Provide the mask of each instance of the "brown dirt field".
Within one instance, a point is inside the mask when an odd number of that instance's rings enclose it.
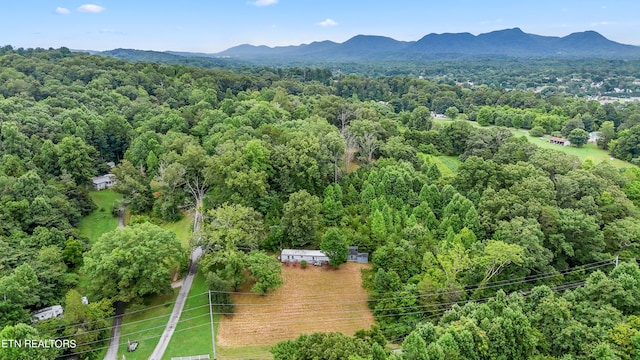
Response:
[[[340,331],[346,335],[353,335],[358,329],[369,329],[373,323],[373,317],[367,306],[368,293],[362,288],[361,269],[370,266],[356,263],[348,263],[335,270],[328,266],[318,267],[310,265],[305,269],[298,267],[282,265],[284,286],[265,296],[249,294],[237,294],[232,297],[236,306],[235,314],[231,317],[224,317],[219,325],[217,335],[217,344],[221,347],[237,347],[253,345],[271,345],[283,340],[292,339],[304,333]],[[248,285],[240,291],[250,291]]]

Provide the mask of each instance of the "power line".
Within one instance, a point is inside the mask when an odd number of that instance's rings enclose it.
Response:
[[[530,282],[538,281],[543,279],[587,271],[610,265],[613,260],[605,260],[570,269],[566,269],[560,272],[552,272],[544,274],[539,274],[520,278],[516,281],[509,279],[492,283],[483,288],[492,288]],[[381,309],[373,309],[372,312],[383,312],[395,310],[400,311],[401,310],[431,308],[439,306],[446,306],[471,302],[481,302],[492,298],[485,298],[481,299],[472,299],[454,302]],[[390,300],[399,300],[411,298],[416,299],[428,296],[442,295],[450,293],[458,293],[462,290],[454,291],[442,291],[410,296],[361,300],[353,301],[342,301],[337,304]],[[426,318],[433,318],[450,309],[445,308],[443,309],[434,309],[418,311],[375,315],[375,318],[384,318],[389,317],[431,314]],[[311,320],[314,322],[334,322],[342,320],[360,320],[362,317],[343,317],[320,320]],[[152,330],[167,325],[161,325],[121,335],[123,337]],[[174,303],[169,301],[168,303],[137,310],[123,315],[128,315]],[[329,313],[354,313],[358,312],[362,313],[371,311],[370,310],[357,310],[335,311]],[[303,305],[311,305],[328,304],[337,305],[335,301],[327,302],[306,303]],[[300,320],[294,320],[290,321],[269,321],[278,325],[295,322],[300,322]],[[581,282],[562,285],[567,289],[581,285]],[[129,324],[138,323],[157,318],[169,316],[169,314],[141,320]],[[180,320],[179,322],[189,321],[209,314],[205,314],[191,318]],[[82,346],[106,341],[107,339],[77,345]],[[198,307],[185,310],[183,312],[192,311],[209,305],[204,305]],[[475,284],[463,289],[477,288],[479,284]],[[235,304],[238,305],[273,305],[271,304]],[[188,298],[193,298],[208,293],[199,293]],[[232,313],[215,313],[221,315],[232,315]],[[266,312],[258,315],[266,315],[275,314]],[[95,331],[105,330],[111,327],[106,327]],[[321,297],[336,296],[329,294]],[[251,324],[256,322],[245,322],[245,324]],[[290,314],[286,313],[284,315],[294,315],[295,313]],[[215,304],[218,305],[229,305],[227,304]],[[69,327],[74,325],[69,325],[63,328]],[[219,324],[223,322],[213,322]]]
[[[531,280],[535,280],[536,278],[544,276],[544,278],[559,276],[564,275],[568,272],[574,272],[587,270],[594,265],[605,265],[613,264],[614,258],[610,259],[589,263],[558,271],[553,271],[545,273],[529,275],[516,279]],[[218,293],[238,295],[250,295],[259,296],[264,298],[266,297],[277,296],[273,294],[257,294],[253,292],[222,291],[211,290],[212,293]],[[320,295],[306,295],[307,298],[320,297],[328,297],[335,296],[332,294],[329,295],[324,294]],[[510,280],[501,280],[492,282],[491,284],[499,284],[503,282],[509,282],[514,280]],[[483,283],[478,283],[464,287],[473,287],[481,285]],[[393,294],[396,292],[390,292],[386,293],[382,293],[381,295],[389,294]]]
[[[50,330],[56,332],[71,327],[82,325],[90,324],[101,321],[115,318],[119,316],[123,317],[142,312],[152,309],[160,307],[165,307],[176,302],[172,301],[161,304],[140,309],[119,315],[110,316],[87,322],[79,322],[67,325],[57,328]],[[207,294],[207,292],[203,292],[189,297],[187,299],[195,298],[196,297]]]
[[[606,260],[608,262],[583,268],[575,268],[560,275],[556,273],[541,274],[539,277],[523,280],[508,280],[504,280],[500,282],[491,283],[482,287],[482,283],[472,285],[459,289],[447,291],[427,292],[419,292],[417,295],[409,296],[367,299],[349,300],[341,301],[340,304],[351,303],[374,302],[380,301],[399,300],[410,298],[420,298],[443,295],[460,293],[464,291],[482,289],[487,289],[503,287],[524,283],[533,282],[546,279],[595,269],[610,265],[612,260]],[[212,305],[221,306],[281,306],[278,304],[263,304],[241,303],[218,303]],[[254,293],[242,292],[230,292],[216,291],[212,290],[212,293],[239,294],[249,294],[257,296],[263,296]],[[304,305],[315,305],[336,304],[334,300],[329,302],[308,302]],[[326,295],[334,297],[334,295]]]
[[[166,327],[166,323],[162,325],[156,326],[148,328],[123,334],[120,335],[121,339],[123,337],[146,332],[154,329]],[[76,344],[77,348],[79,346],[83,346],[97,343],[106,341],[111,339],[103,339],[101,340],[97,340],[89,342],[82,343]],[[204,314],[185,319],[182,319],[177,322],[179,323],[184,322],[196,319],[196,318],[200,318],[204,316],[209,316],[208,312],[207,314]]]
[[[111,346],[105,346],[107,347],[103,347],[84,351],[76,353],[77,355],[87,353],[104,350],[105,349],[107,349]],[[189,330],[195,328],[201,327],[202,326],[209,325],[208,321],[207,323],[193,326],[186,328],[178,330],[173,331],[175,332],[179,332]],[[140,341],[152,339],[161,337],[161,333],[160,335],[152,336],[144,338],[139,339],[136,341]],[[118,344],[118,348],[119,347],[123,345],[128,343],[126,342],[122,342]],[[62,356],[58,356],[58,358],[65,357],[69,355],[60,355]]]
[[[432,313],[435,311],[419,311],[407,313],[388,314],[377,316],[380,317],[402,316],[428,313]],[[321,321],[315,320],[306,320],[310,322],[333,322],[337,320],[357,320],[361,318],[339,318],[335,319],[326,319]],[[208,325],[209,325],[209,322],[197,325],[182,329],[176,330],[174,332],[180,332]],[[74,354],[80,354],[99,351],[109,348],[109,346],[107,346],[76,353]],[[467,300],[463,302],[483,302],[495,298],[495,296],[474,300]],[[130,333],[121,335],[122,337],[150,330],[158,327],[153,327]],[[295,322],[301,322],[298,320],[290,320],[288,321],[276,321],[278,322],[271,321],[271,323],[283,324]],[[183,322],[210,315],[208,314],[203,314],[192,318],[179,320],[179,322]],[[109,339],[101,340],[92,342],[77,344],[77,346],[83,346],[108,340]],[[575,283],[566,284],[562,286],[569,286],[576,287],[581,285],[585,282],[577,282]],[[160,335],[152,336],[136,340],[140,341],[152,339],[161,337],[161,333]],[[437,313],[449,311],[451,309],[438,309]],[[118,347],[127,343],[123,342],[118,344]],[[214,322],[214,324],[220,324],[224,322],[219,321],[218,322]],[[451,305],[460,303],[458,302],[450,302]],[[247,324],[251,324],[253,322],[244,322]],[[438,314],[431,314],[435,317]],[[162,325],[163,328],[166,325]],[[271,330],[272,333],[275,330]],[[63,355],[58,357],[64,357]]]
[[[614,259],[609,259],[591,263],[572,268],[570,268],[557,272],[550,272],[541,274],[531,275],[519,278],[520,280],[514,281],[508,279],[490,283],[481,288],[486,289],[537,281],[570,274],[595,269],[613,264]],[[348,300],[343,301],[340,303],[353,303],[370,302],[394,300],[401,300],[415,297],[419,298],[460,293],[467,290],[473,290],[478,288],[483,284],[479,283],[466,286],[462,289],[446,290],[428,293],[420,292],[419,295],[398,297],[368,299]],[[148,307],[125,313],[121,315],[116,315],[87,322],[80,322],[53,329],[52,331],[60,331],[74,326],[85,325],[114,318],[118,316],[127,316],[160,307],[164,307],[175,303],[175,301],[165,303]],[[267,304],[217,303],[211,305],[218,306],[278,306],[278,304]],[[264,295],[260,295],[250,292],[228,292],[211,290],[212,293],[218,293],[242,295],[252,295],[264,297]],[[166,314],[125,324],[125,326],[131,324],[172,315]],[[335,300],[330,302],[315,302],[305,303],[305,305],[313,305],[336,304]],[[308,298],[319,297],[334,297],[336,294],[325,294],[319,295],[304,296]],[[187,297],[189,299],[208,294],[208,292],[204,292]],[[90,332],[102,330],[111,328],[111,326],[102,328],[90,331]],[[68,335],[59,338],[62,339],[74,335]],[[379,295],[394,294],[391,292]],[[267,294],[267,296],[275,296],[272,294]]]
[[[121,325],[121,328],[134,324],[140,323],[160,318],[172,316],[170,312],[169,314],[161,315],[141,320],[125,323]],[[112,326],[107,326],[109,327],[104,327],[97,329],[82,332],[83,336],[85,334],[97,332],[112,328]],[[206,307],[210,306],[208,305],[204,305],[188,309],[181,312],[181,314],[184,313]],[[66,336],[59,337],[56,339],[64,339],[70,337],[76,336],[77,334],[64,335]]]

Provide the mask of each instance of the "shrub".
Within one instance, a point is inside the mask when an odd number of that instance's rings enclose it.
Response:
[[[307,261],[306,260],[302,260],[300,264],[302,269],[306,269],[307,265]]]
[[[545,130],[543,127],[539,126],[534,126],[530,131],[530,136],[536,137],[540,137],[544,135]]]

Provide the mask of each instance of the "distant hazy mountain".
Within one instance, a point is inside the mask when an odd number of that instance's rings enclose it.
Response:
[[[126,60],[188,65],[204,67],[228,67],[249,66],[259,64],[302,64],[307,65],[359,61],[387,61],[468,59],[504,57],[527,58],[589,58],[612,59],[640,59],[640,46],[625,45],[607,39],[596,31],[588,31],[570,34],[564,37],[543,36],[525,33],[519,27],[486,33],[475,36],[469,33],[458,33],[428,34],[417,41],[405,42],[382,36],[358,35],[342,43],[323,41],[295,46],[268,47],[244,44],[213,54],[167,51],[166,52],[120,49],[94,53]]]
[[[181,52],[168,52],[150,51],[130,49],[115,49],[113,50],[98,52],[90,52],[93,54],[121,59],[134,62],[150,62],[174,65],[188,65],[209,68],[223,68],[250,65],[238,59],[231,60],[222,58],[209,54]],[[78,50],[81,52],[89,52],[84,50]]]
[[[525,33],[519,28],[501,30],[475,36],[468,33],[429,34],[417,41],[411,42],[398,41],[387,37],[378,36],[358,35],[341,44],[328,41],[293,46],[275,47],[244,45],[237,46],[213,55],[219,57],[229,57],[248,60],[269,59],[308,60],[312,59],[323,60],[371,60],[392,59],[399,60],[410,58],[448,54],[455,55],[495,55],[519,57],[592,57],[617,59],[622,58],[640,58],[640,47],[621,44],[607,39],[598,33],[593,31],[574,33],[564,37],[543,36]]]

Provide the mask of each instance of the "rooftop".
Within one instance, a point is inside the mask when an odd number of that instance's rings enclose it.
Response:
[[[327,255],[323,252],[319,250],[310,250],[290,249],[283,249],[281,255],[286,256],[284,255],[301,256],[325,256]]]
[[[115,177],[115,175],[110,173],[109,174],[105,174],[100,176],[94,177],[92,178],[92,182],[95,184],[103,183],[113,181]]]

